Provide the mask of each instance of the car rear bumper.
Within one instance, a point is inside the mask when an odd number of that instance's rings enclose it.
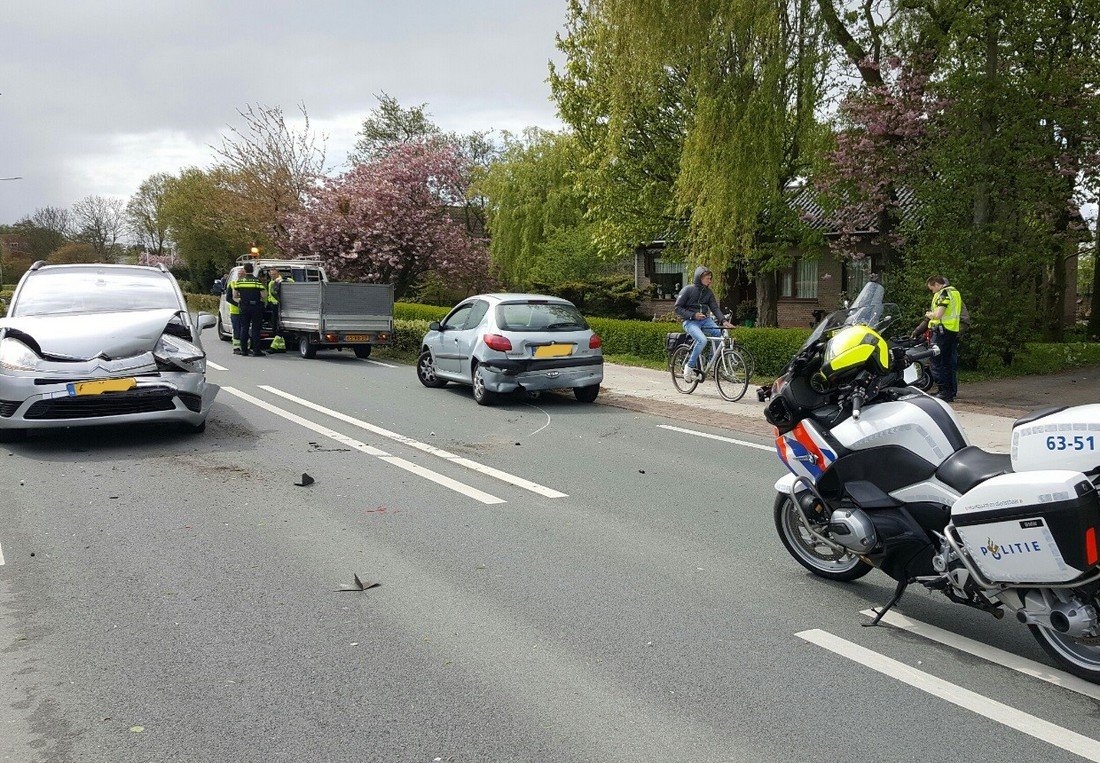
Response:
[[[98,395],[70,396],[65,381],[50,384],[30,377],[4,376],[0,381],[0,429],[39,429],[143,423],[174,422],[198,425],[205,421],[219,389],[218,385],[208,384],[200,373],[162,373],[158,376],[139,377],[137,388],[123,392],[106,392]]]
[[[538,361],[516,360],[488,360],[481,363],[487,389],[493,392],[508,393],[521,389],[533,391],[591,386],[601,384],[603,377],[603,357],[581,359],[568,358]]]

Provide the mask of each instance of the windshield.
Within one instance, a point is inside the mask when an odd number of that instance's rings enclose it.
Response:
[[[172,279],[159,271],[137,269],[89,268],[44,269],[30,274],[20,288],[12,308],[12,317],[18,317],[132,311],[167,308],[177,310],[182,308]]]
[[[893,322],[898,314],[898,306],[893,303],[884,303],[878,302],[848,308],[835,311],[824,318],[818,325],[803,345],[802,349],[809,347],[826,334],[843,327],[857,325],[866,325],[880,331]]]
[[[496,312],[497,325],[502,331],[569,331],[588,330],[588,325],[578,310],[571,304],[552,302],[524,302],[522,303],[505,303],[498,306]]]

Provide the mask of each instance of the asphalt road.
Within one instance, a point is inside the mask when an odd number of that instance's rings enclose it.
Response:
[[[210,334],[211,379],[223,387],[205,435],[99,429],[47,434],[0,450],[0,687],[0,761],[703,761],[1062,760],[1100,759],[1097,698],[998,664],[978,655],[996,647],[1032,661],[1057,681],[1058,674],[1024,628],[913,590],[898,610],[913,620],[971,640],[953,647],[893,626],[866,629],[861,611],[888,599],[893,583],[879,572],[847,586],[811,577],[790,559],[774,533],[772,486],[783,470],[763,438],[687,424],[683,428],[728,438],[722,441],[664,428],[678,422],[556,395],[478,408],[466,389],[425,390],[409,367],[361,361],[349,356],[237,358]],[[365,592],[340,591],[355,575],[380,585]],[[317,479],[311,487],[294,486],[304,471]]]

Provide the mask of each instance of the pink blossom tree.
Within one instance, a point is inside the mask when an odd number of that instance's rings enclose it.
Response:
[[[318,257],[325,265],[331,277],[342,280],[394,284],[396,298],[401,298],[429,272],[443,277],[459,291],[469,292],[488,281],[488,251],[483,242],[471,236],[455,212],[466,196],[465,170],[462,159],[451,144],[434,139],[421,142],[397,144],[378,156],[323,184],[309,195],[303,208],[286,219],[287,239],[282,248],[293,256]]]

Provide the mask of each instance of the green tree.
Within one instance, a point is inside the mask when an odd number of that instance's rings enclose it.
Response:
[[[164,213],[164,209],[168,186],[172,178],[168,173],[157,173],[145,179],[127,203],[125,214],[131,233],[141,247],[151,254],[159,257],[164,255],[168,246],[168,226]]]
[[[590,189],[593,219],[600,221],[602,246],[627,251],[646,240],[660,237],[683,245],[685,256],[722,274],[737,266],[756,274],[762,323],[775,323],[775,271],[789,263],[789,241],[801,235],[799,220],[785,213],[784,191],[790,182],[806,173],[824,133],[813,114],[820,104],[827,61],[822,51],[823,25],[812,0],[772,0],[754,3],[713,0],[684,4],[661,0],[593,0],[587,5],[572,1],[566,35],[558,42],[568,59],[564,70],[551,69],[551,83],[563,119],[576,129],[587,152],[585,187]]]
[[[491,261],[494,275],[510,287],[523,288],[535,281],[554,282],[587,278],[600,270],[602,263],[593,240],[593,226],[585,222],[585,194],[573,170],[579,161],[580,147],[574,134],[530,128],[520,136],[505,135],[500,159],[481,175],[476,184],[476,192],[488,198]]]

